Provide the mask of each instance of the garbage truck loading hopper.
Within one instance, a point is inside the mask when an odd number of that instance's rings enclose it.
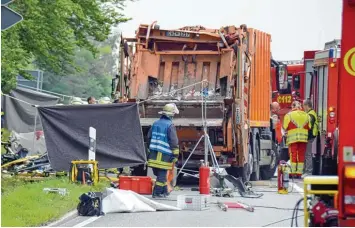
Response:
[[[230,26],[219,29],[207,29],[201,26],[186,27],[175,30],[164,30],[154,23],[150,25],[140,25],[135,38],[131,39],[122,39],[122,51],[126,58],[121,58],[123,80],[125,85],[120,84],[116,90],[121,94],[141,101],[140,106],[141,124],[145,135],[154,121],[160,117],[158,113],[166,103],[174,103],[178,106],[180,113],[174,117],[173,121],[177,129],[180,143],[181,161],[189,154],[203,133],[201,113],[201,93],[202,89],[208,89],[207,104],[207,122],[209,136],[215,152],[221,163],[231,163],[236,160],[238,167],[244,168],[247,164],[253,166],[254,161],[250,161],[250,154],[258,153],[253,157],[258,158],[257,164],[269,163],[260,154],[265,144],[268,149],[271,144],[262,139],[261,133],[253,129],[259,129],[270,128],[270,108],[271,96],[270,35],[254,29],[249,29],[244,25],[238,27]],[[198,167],[199,160],[204,153],[203,143],[200,144],[191,160],[190,168]],[[250,147],[256,147],[257,152],[251,151]],[[128,45],[131,41],[135,45]]]

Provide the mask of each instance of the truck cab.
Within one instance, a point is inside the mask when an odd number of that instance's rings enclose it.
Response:
[[[287,68],[287,78],[288,90],[284,92],[291,96],[291,101],[293,97],[298,97],[299,99],[303,99],[304,85],[304,80],[301,76],[301,74],[304,70],[304,65],[302,60],[293,60],[289,61],[281,61],[281,63],[285,64]],[[289,104],[290,107],[292,102],[284,102],[284,101],[280,99],[280,102]]]
[[[280,113],[279,113],[281,117],[289,111],[287,111],[288,107],[291,107],[292,100],[291,95],[292,87],[291,82],[288,81],[287,65],[277,61],[273,60],[271,61],[272,71],[272,87],[273,91],[272,96],[272,101],[274,102],[278,102],[280,105]]]
[[[304,72],[304,66],[303,61],[294,61],[272,61],[272,67],[275,69],[272,69],[273,87],[273,101],[279,103],[280,107],[279,115],[282,122],[284,115],[288,113],[291,109],[291,105],[293,100],[297,99],[304,100],[304,95],[305,81],[303,76]]]

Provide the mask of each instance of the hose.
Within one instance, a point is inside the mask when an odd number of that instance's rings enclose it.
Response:
[[[267,227],[278,223],[292,219],[294,218],[292,216],[291,218],[287,218],[285,219],[279,220],[275,222],[264,225],[261,227]],[[297,218],[304,216],[305,215],[299,215]]]
[[[299,227],[298,224],[298,220],[297,218],[301,216],[298,216],[298,211],[302,210],[299,208],[301,204],[304,200],[302,197],[300,200],[298,200],[295,206],[292,214],[291,226],[292,228],[295,220],[295,226],[298,227]],[[309,197],[307,197],[307,200],[312,199]],[[308,210],[308,209],[309,208],[305,209]],[[303,210],[305,210],[304,208]]]

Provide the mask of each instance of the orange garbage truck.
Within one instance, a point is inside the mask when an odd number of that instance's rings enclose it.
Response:
[[[202,26],[188,26],[177,29],[161,29],[158,23],[140,25],[134,38],[122,38],[121,45],[121,70],[118,82],[114,92],[123,98],[127,98],[132,102],[138,102],[141,124],[145,141],[149,129],[155,120],[159,118],[158,112],[168,103],[176,103],[180,113],[174,117],[173,122],[176,127],[179,139],[180,153],[177,168],[181,167],[203,134],[201,91],[207,91],[207,119],[208,135],[219,164],[231,165],[226,171],[235,176],[242,177],[244,181],[263,179],[270,179],[274,175],[278,160],[279,154],[276,143],[270,111],[271,97],[271,38],[270,34],[248,27],[244,24],[240,26],[226,26],[219,29],[209,29]],[[201,142],[184,167],[188,170],[198,170],[201,159],[204,159],[204,146]]]

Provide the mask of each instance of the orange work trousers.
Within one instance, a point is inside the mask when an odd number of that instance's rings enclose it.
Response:
[[[173,163],[173,167],[172,170],[168,170],[167,175],[167,183],[168,193],[172,192],[174,187],[172,184],[172,182],[174,178],[174,173],[175,163]]]
[[[292,143],[288,145],[290,159],[291,165],[291,174],[302,175],[303,173],[305,157],[306,152],[307,148],[307,143],[305,142],[295,142],[297,143]]]

